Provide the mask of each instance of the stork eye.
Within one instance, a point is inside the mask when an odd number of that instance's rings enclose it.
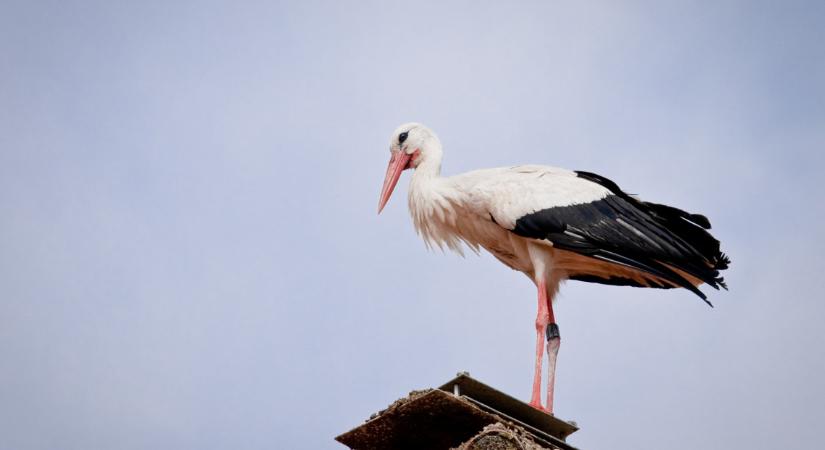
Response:
[[[404,132],[400,134],[398,138],[399,142],[399,144],[403,144],[403,142],[407,139],[408,135],[408,132]]]

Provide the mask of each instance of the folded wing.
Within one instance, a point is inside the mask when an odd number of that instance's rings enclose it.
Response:
[[[519,236],[550,241],[554,247],[608,263],[634,269],[663,281],[651,287],[684,287],[708,302],[705,295],[695,286],[701,281],[717,289],[727,287],[718,271],[728,268],[729,260],[720,250],[720,243],[707,231],[711,225],[705,216],[689,213],[673,207],[638,200],[625,193],[612,181],[592,173],[582,172],[549,171],[542,177],[542,167],[529,167],[523,168],[510,168],[511,172],[521,170],[521,176],[513,175],[513,183],[521,184],[521,193],[490,212],[492,219]],[[633,284],[631,280],[615,279],[597,279],[592,273],[571,274],[570,278],[612,284]],[[535,171],[528,176],[529,169]]]

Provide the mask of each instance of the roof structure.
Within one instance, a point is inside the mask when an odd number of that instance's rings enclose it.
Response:
[[[579,428],[573,423],[558,419],[477,380],[465,372],[437,388],[411,392],[409,396],[398,400],[387,408],[375,414],[363,424],[337,437],[338,441],[354,450],[421,449],[446,450],[454,448],[472,450],[488,448],[514,448],[576,450],[565,439]]]

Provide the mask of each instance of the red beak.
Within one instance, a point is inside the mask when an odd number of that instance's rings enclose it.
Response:
[[[412,156],[403,151],[394,151],[389,162],[384,182],[379,201],[378,212],[380,214],[390,197],[399,179],[402,172],[406,169]]]

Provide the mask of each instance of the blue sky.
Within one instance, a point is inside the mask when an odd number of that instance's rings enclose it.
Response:
[[[731,291],[709,292],[713,310],[688,293],[567,283],[556,308],[563,337],[557,377],[556,411],[583,428],[569,440],[580,448],[648,449],[809,448],[817,444],[825,392],[823,229],[822,175],[825,123],[825,14],[822,2],[130,2],[2,2],[0,11],[0,449],[343,448],[331,440],[410,390],[438,385],[461,370],[525,400],[530,394],[536,296],[531,282],[491,258],[428,253],[414,232],[406,210],[406,174],[382,216],[374,213],[388,157],[388,135],[400,123],[419,120],[436,130],[445,145],[444,174],[519,163],[545,164],[603,173],[633,194],[706,214],[734,263],[726,275]]]

